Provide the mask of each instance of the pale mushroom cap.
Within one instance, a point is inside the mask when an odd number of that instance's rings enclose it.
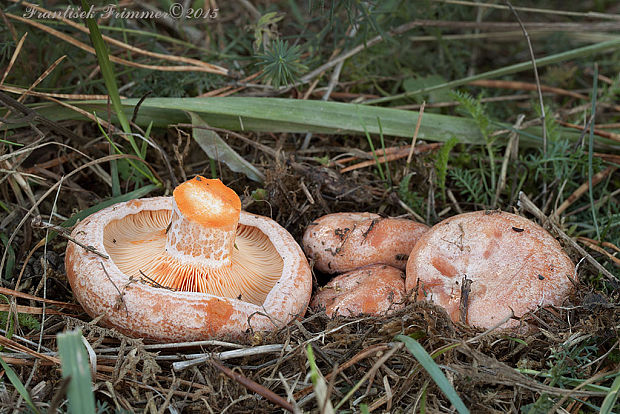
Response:
[[[464,277],[472,281],[466,307],[466,323],[483,328],[492,327],[511,315],[511,309],[517,318],[540,306],[560,305],[566,298],[572,287],[569,277],[574,277],[575,266],[559,244],[546,230],[527,219],[510,213],[495,211],[480,211],[453,216],[439,223],[422,236],[412,251],[407,264],[406,290],[411,292],[418,287],[418,297],[426,298],[445,308],[454,321],[460,320],[461,288]],[[517,322],[512,320],[503,327],[515,326]]]
[[[386,265],[370,265],[335,277],[316,293],[311,303],[311,307],[316,310],[325,309],[327,316],[341,315],[346,316],[354,316],[362,314],[384,315],[403,307],[406,295],[405,290],[404,273],[399,269]]]
[[[314,260],[314,267],[321,272],[332,273],[346,272],[363,266],[380,263],[389,265],[404,270],[410,252],[421,235],[429,229],[426,225],[408,219],[386,218],[370,213],[336,213],[323,216],[309,224],[305,232],[302,243],[305,251],[309,258]]]
[[[198,340],[219,337],[240,337],[251,328],[255,330],[272,330],[285,325],[294,318],[303,316],[310,298],[312,286],[310,269],[301,249],[287,231],[269,218],[241,212],[238,233],[247,233],[254,237],[261,233],[277,253],[282,272],[267,291],[261,304],[255,304],[234,298],[198,292],[184,292],[161,288],[131,278],[118,267],[113,258],[104,259],[70,242],[67,247],[66,260],[67,276],[77,299],[93,319],[103,314],[102,322],[130,336],[166,341]],[[145,212],[157,220],[159,228],[153,230],[151,239],[145,237],[142,244],[163,244],[162,239],[155,236],[165,233],[167,222],[164,217],[171,214],[173,203],[172,197],[156,197],[120,203],[102,210],[85,219],[74,230],[71,236],[81,243],[94,247],[97,251],[112,256],[106,249],[105,228],[116,220],[125,220],[133,215]]]

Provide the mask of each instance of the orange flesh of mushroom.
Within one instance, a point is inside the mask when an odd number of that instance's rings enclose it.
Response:
[[[267,295],[281,276],[284,262],[266,235],[254,227],[238,225],[241,206],[237,194],[219,181],[198,177],[178,186],[174,192],[173,210],[146,211],[109,222],[104,231],[104,247],[119,269],[131,278],[175,290],[208,293],[224,297],[236,298],[258,305],[263,303]]]

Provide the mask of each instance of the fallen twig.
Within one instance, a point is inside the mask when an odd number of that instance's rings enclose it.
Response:
[[[283,398],[272,391],[259,384],[221,364],[214,359],[210,363],[225,375],[230,378],[236,381],[251,391],[259,394],[273,403],[290,412],[294,412],[295,410],[292,404],[291,404]]]
[[[93,246],[88,246],[80,242],[68,235],[68,230],[60,226],[54,225],[50,223],[43,222],[40,216],[37,216],[31,220],[31,226],[35,228],[43,228],[50,229],[56,232],[63,237],[81,247],[86,250],[95,254],[105,259],[109,259],[109,256],[96,250]]]
[[[180,371],[193,366],[199,365],[207,361],[212,360],[215,358],[219,360],[224,360],[242,357],[253,356],[268,353],[281,352],[284,346],[280,344],[273,344],[271,345],[265,345],[222,352],[216,353],[200,354],[201,356],[196,355],[196,357],[192,359],[184,361],[176,362],[172,364],[175,371]]]

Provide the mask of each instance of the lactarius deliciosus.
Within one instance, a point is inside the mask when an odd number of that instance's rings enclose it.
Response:
[[[105,259],[70,242],[66,254],[67,276],[77,299],[92,318],[100,316],[103,323],[131,336],[166,341],[197,340],[218,337],[239,337],[250,330],[270,330],[283,326],[295,318],[303,316],[311,295],[311,272],[302,250],[287,231],[271,219],[241,211],[239,197],[220,181],[197,177],[176,187],[173,197],[156,197],[120,203],[95,213],[80,223],[71,234],[74,239],[110,257]]]
[[[378,315],[402,308],[405,301],[405,295],[404,275],[403,271],[388,265],[370,265],[337,276],[330,280],[313,298],[310,307],[317,309],[324,309],[328,316],[340,315],[347,316],[354,316],[362,314],[369,314]]]
[[[310,224],[303,237],[304,249],[309,258],[313,260],[315,269],[327,273],[345,273],[336,277],[316,294],[311,306],[316,309],[325,309],[329,316],[339,315],[384,314],[402,307],[405,289],[403,274],[410,251],[424,232],[428,230],[428,226],[409,220],[383,217],[370,213],[334,213],[321,217]]]
[[[506,321],[503,327],[515,326],[518,322],[510,316],[520,317],[540,306],[560,305],[566,298],[572,287],[570,279],[575,273],[575,266],[559,244],[546,230],[527,219],[513,214],[497,211],[480,211],[453,216],[439,223],[421,237],[409,256],[406,272],[406,290],[417,292],[418,297],[426,298],[445,308],[452,319],[483,328],[489,328]]]
[[[311,223],[306,230],[302,242],[305,251],[309,258],[314,261],[314,267],[321,272],[330,273],[338,273],[350,271],[366,265],[377,264],[386,264],[404,270],[406,265],[409,254],[421,235],[429,229],[426,225],[410,220],[384,217],[371,213],[355,213],[334,213],[323,216]]]

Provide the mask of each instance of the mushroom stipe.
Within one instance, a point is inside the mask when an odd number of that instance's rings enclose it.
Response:
[[[88,217],[74,229],[71,237],[110,256],[110,260],[104,260],[72,243],[67,246],[66,261],[67,275],[76,298],[93,318],[103,315],[102,322],[130,336],[165,341],[201,340],[217,337],[241,338],[246,332],[276,329],[303,315],[309,302],[312,287],[310,269],[302,251],[290,234],[273,220],[241,211],[237,195],[218,181],[201,178],[189,181],[176,188],[174,197],[157,197],[131,201],[106,208]],[[124,304],[122,311],[117,305],[119,294]],[[222,222],[217,222],[218,213],[224,216]]]

